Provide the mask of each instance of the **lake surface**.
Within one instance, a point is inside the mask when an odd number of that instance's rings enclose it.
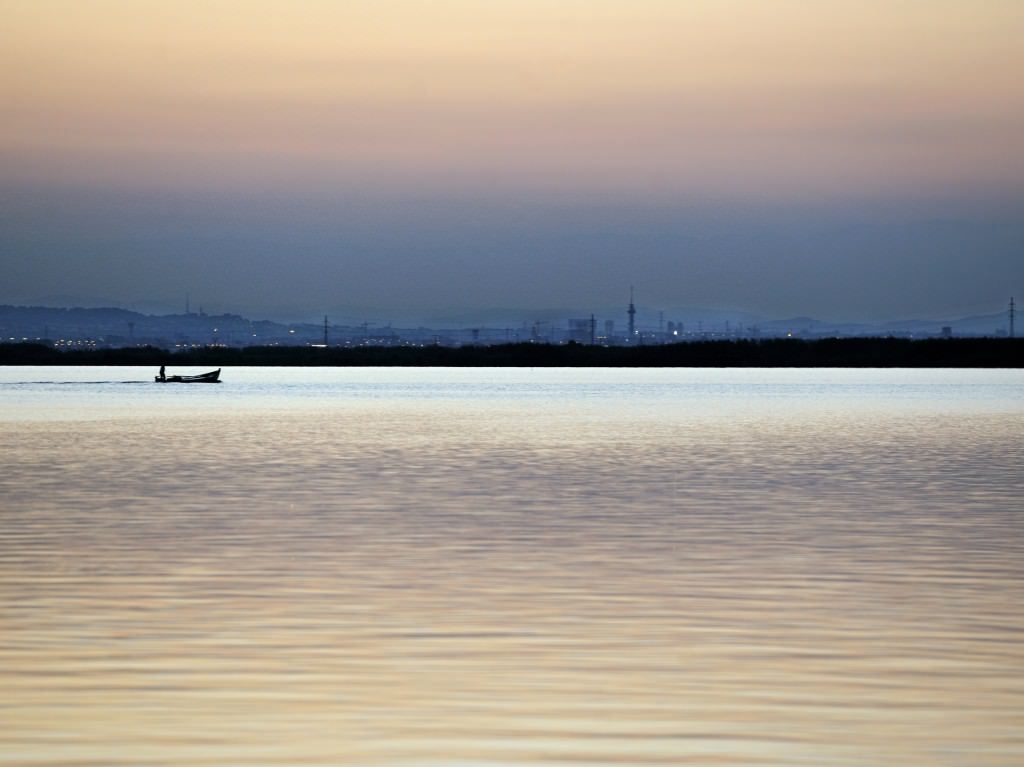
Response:
[[[153,368],[0,368],[0,761],[5,767],[391,765],[398,767],[510,767],[514,765],[950,765],[1024,765],[1024,372],[1003,370],[225,369],[221,385],[153,385]]]

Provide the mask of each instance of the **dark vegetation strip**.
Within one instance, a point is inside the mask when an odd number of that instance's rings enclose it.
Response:
[[[1024,339],[940,339],[848,338],[806,341],[787,339],[688,342],[659,346],[609,347],[578,345],[516,344],[452,348],[448,347],[381,347],[329,348],[262,346],[239,348],[209,347],[173,352],[153,347],[81,350],[61,350],[33,343],[0,344],[0,365],[148,365],[229,367],[234,366],[329,366],[574,367],[981,367],[1024,368]]]

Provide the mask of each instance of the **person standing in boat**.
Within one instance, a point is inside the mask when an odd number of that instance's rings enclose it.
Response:
[[[158,380],[163,381],[167,380],[166,379],[165,370],[165,366],[163,365],[162,364],[159,371]]]

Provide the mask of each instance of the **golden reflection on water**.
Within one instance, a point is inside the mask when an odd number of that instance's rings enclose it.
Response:
[[[1020,415],[766,414],[704,419],[688,410],[615,411],[604,407],[382,400],[175,418],[5,423],[0,552],[0,752],[4,765],[488,765],[1018,765],[1024,762],[1024,680]]]

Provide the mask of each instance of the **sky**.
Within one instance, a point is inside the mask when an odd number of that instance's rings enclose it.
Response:
[[[700,307],[762,315],[862,321],[996,312],[1024,291],[1024,6],[1015,0],[220,0],[0,0],[0,303],[87,303],[180,312],[187,297],[207,310],[297,320],[329,314],[348,320],[430,319],[492,313],[590,312],[625,306],[634,285],[638,308],[672,311]]]

